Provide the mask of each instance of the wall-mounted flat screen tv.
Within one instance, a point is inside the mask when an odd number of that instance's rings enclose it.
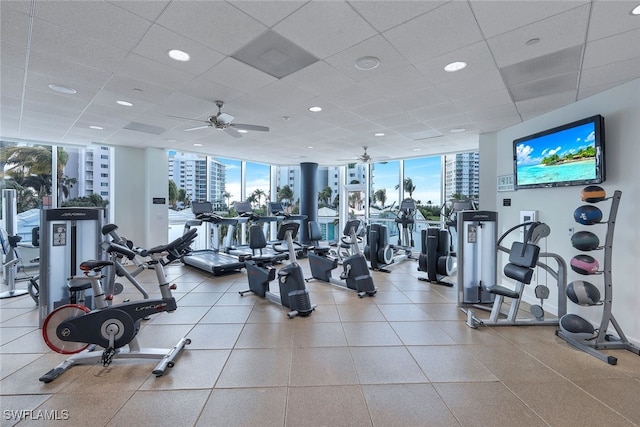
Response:
[[[513,140],[514,166],[514,186],[516,190],[520,189],[595,184],[605,182],[605,148],[604,119],[600,114],[531,135]]]

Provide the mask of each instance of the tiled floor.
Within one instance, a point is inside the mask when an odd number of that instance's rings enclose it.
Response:
[[[287,319],[285,310],[253,295],[239,296],[238,291],[248,288],[245,272],[217,278],[177,264],[166,269],[175,284],[179,308],[174,314],[163,313],[145,322],[138,337],[143,346],[171,347],[184,335],[192,340],[173,368],[157,379],[151,372],[156,362],[141,360],[117,360],[110,366],[76,366],[48,385],[37,379],[66,357],[50,351],[41,338],[36,307],[28,296],[0,301],[0,373],[1,425],[130,426],[322,426],[597,426],[640,425],[640,357],[624,350],[610,351],[618,357],[618,366],[611,366],[569,346],[554,335],[554,327],[482,327],[473,331],[465,325],[465,316],[457,309],[455,289],[420,282],[415,262],[404,262],[391,273],[373,273],[379,292],[374,298],[359,299],[355,293],[316,281],[307,285],[317,309],[310,317]],[[157,295],[154,273],[139,276],[148,290]],[[308,275],[307,260],[299,261]]]

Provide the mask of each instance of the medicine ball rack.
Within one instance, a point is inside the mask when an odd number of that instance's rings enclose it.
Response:
[[[617,358],[603,353],[599,350],[620,349],[625,349],[640,355],[640,348],[628,341],[622,329],[613,315],[612,310],[613,287],[612,280],[612,251],[615,223],[622,192],[617,189],[611,198],[605,198],[601,200],[612,199],[608,221],[594,224],[607,224],[605,244],[599,248],[604,250],[604,267],[602,271],[604,278],[604,298],[602,302],[603,312],[599,327],[594,332],[595,336],[585,339],[566,330],[561,329],[556,331],[556,335],[578,349],[590,354],[612,365],[617,365]],[[607,333],[610,323],[615,330],[618,336]],[[579,317],[574,314],[567,314],[566,316]]]

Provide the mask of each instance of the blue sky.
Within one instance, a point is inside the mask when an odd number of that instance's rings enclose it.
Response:
[[[404,167],[404,173],[406,178],[411,178],[416,189],[413,194],[413,198],[420,201],[425,204],[429,201],[436,205],[440,204],[441,166],[441,156],[430,157],[405,160]],[[389,162],[385,165],[379,163],[375,165],[375,190],[382,188],[386,188],[387,194],[389,200],[386,204],[390,204],[392,195],[396,194],[395,186],[397,185],[399,180],[398,173],[398,161]]]
[[[539,164],[543,158],[554,154],[563,155],[576,152],[583,148],[594,145],[595,135],[593,122],[585,124],[541,137],[528,140],[518,144],[516,148],[517,161],[518,165],[526,165]]]

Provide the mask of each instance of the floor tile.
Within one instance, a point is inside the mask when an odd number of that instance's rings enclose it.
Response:
[[[358,384],[358,378],[352,357],[348,347],[332,347],[330,348],[297,348],[293,350],[290,383],[291,386],[346,385],[349,384]]]
[[[425,383],[429,381],[405,347],[352,347],[351,350],[354,363],[361,384],[407,383]]]
[[[363,391],[374,426],[395,426],[399,427],[410,426],[459,426],[459,424],[431,384],[391,384],[387,385],[363,385]]]
[[[384,322],[350,322],[342,324],[343,326],[347,341],[350,346],[394,346],[402,344],[398,336],[388,323]]]
[[[324,347],[347,346],[347,340],[341,323],[337,322],[295,322],[294,329],[294,339],[293,343],[294,347]]]
[[[122,408],[106,425],[110,426],[155,425],[170,425],[181,426],[194,425],[210,393],[210,390],[166,390],[162,391],[137,391],[130,397]]]
[[[285,425],[299,427],[324,425],[325,426],[348,426],[352,427],[371,426],[372,424],[360,386],[330,386],[326,387],[289,387],[288,401],[286,413]]]
[[[212,306],[209,310],[202,318],[199,323],[240,323],[244,324],[247,320],[252,310],[252,306]]]
[[[386,320],[377,305],[363,301],[365,304],[342,305],[338,305],[337,308],[340,318],[342,322],[384,321]]]
[[[209,389],[213,388],[229,356],[230,350],[193,350],[189,349],[183,351],[177,359],[174,366],[167,369],[163,376],[157,377],[152,374],[140,388],[140,390],[166,390],[189,389]]]
[[[187,335],[191,342],[188,347],[190,349],[230,349],[234,347],[243,328],[243,324],[197,324]]]
[[[265,323],[253,324],[249,323],[245,325],[239,337],[235,347],[239,349],[244,348],[264,348],[291,347],[293,344],[293,337],[294,323],[291,321],[283,324],[275,323]]]
[[[429,322],[390,322],[391,326],[400,338],[404,345],[410,346],[421,345],[453,345],[457,343],[448,335],[434,322],[427,321]]]
[[[432,320],[432,318],[413,304],[378,304],[378,307],[388,321],[423,321]]]
[[[289,379],[292,353],[292,348],[271,348],[267,349],[240,349],[232,351],[215,387],[218,388],[274,387],[283,386],[288,386]]]
[[[599,401],[593,396],[582,390],[578,386],[567,381],[528,383],[508,382],[504,384],[543,419],[551,425],[601,426],[630,426],[629,421],[616,412]]]
[[[207,427],[211,426],[242,427],[285,426],[285,412],[287,396],[287,387],[274,388],[226,389],[213,389],[198,419],[196,426]],[[245,403],[239,406],[240,402]]]
[[[498,381],[498,378],[494,375],[468,352],[459,346],[415,346],[408,349],[426,375],[431,382],[465,382],[488,381]]]
[[[501,383],[497,382],[480,382],[478,383],[438,383],[433,385],[438,394],[459,422],[464,426],[546,426],[545,421],[536,413],[535,408],[531,409]],[[561,423],[552,423],[551,425],[565,426],[581,424]],[[537,392],[544,393],[541,389]]]

